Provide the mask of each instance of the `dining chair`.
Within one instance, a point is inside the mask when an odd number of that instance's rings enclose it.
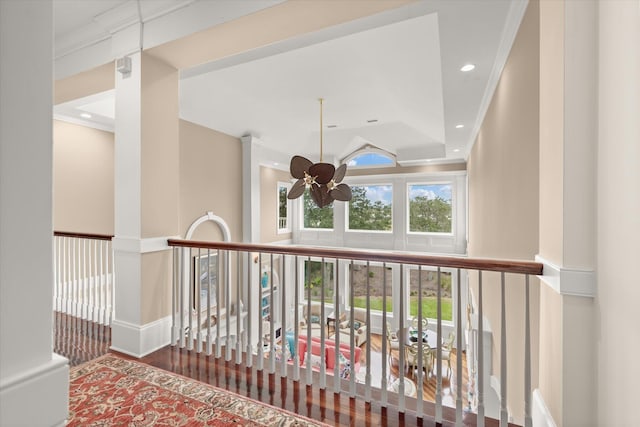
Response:
[[[431,378],[433,367],[433,353],[431,347],[425,343],[422,344],[422,351],[421,353],[417,342],[407,346],[406,347],[405,356],[406,362],[406,366],[414,370],[418,368],[418,364],[419,358],[422,358],[422,368],[427,375],[427,379]]]
[[[449,379],[452,373],[451,362],[451,353],[453,349],[453,345],[455,338],[455,332],[450,332],[447,340],[443,343],[442,347],[441,356],[442,360],[446,360],[448,365],[447,374]]]
[[[413,328],[417,330],[419,327],[420,321],[417,316],[413,316],[411,321],[412,325]],[[427,331],[428,321],[427,317],[423,317],[421,321],[422,325],[422,331]]]

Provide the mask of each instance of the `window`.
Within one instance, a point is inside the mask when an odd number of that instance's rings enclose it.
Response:
[[[351,186],[352,194],[352,198],[349,203],[348,216],[348,230],[357,230],[392,231],[392,185],[387,184],[384,185]]]
[[[305,191],[303,198],[303,212],[304,228],[309,229],[333,229],[333,203],[320,209],[314,202],[309,191]]]
[[[347,164],[349,168],[369,168],[390,167],[394,167],[396,164],[396,160],[394,155],[386,151],[370,145],[366,145],[360,149],[345,158],[342,162]]]
[[[324,298],[325,303],[334,304],[334,263],[309,260],[304,260],[303,280],[304,286],[304,299],[310,298],[313,301],[321,302]]]
[[[422,316],[428,318],[437,319],[437,289],[438,283],[437,276],[437,271],[422,269],[421,271],[417,269],[411,269],[409,275],[409,312],[410,316],[418,316],[419,290],[422,292]],[[440,277],[441,289],[441,307],[443,320],[452,320],[452,273],[441,271]],[[419,289],[419,277],[422,284]]]
[[[278,182],[277,186],[278,196],[278,207],[277,220],[278,222],[277,227],[278,233],[290,232],[289,207],[289,201],[287,197],[287,194],[290,187],[290,184]]]
[[[452,188],[451,184],[410,184],[408,187],[408,195],[409,207],[408,212],[409,218],[408,222],[409,228],[409,232],[428,233],[452,233]]]
[[[387,313],[393,313],[392,296],[392,285],[393,281],[392,268],[374,265],[370,265],[368,270],[366,265],[358,264],[353,264],[349,266],[349,277],[354,296],[353,305],[355,307],[366,308],[367,300],[367,282],[369,286],[369,299],[371,310],[382,311],[385,305]],[[346,297],[346,301],[350,301],[350,292]],[[383,298],[383,289],[385,293],[385,298]]]

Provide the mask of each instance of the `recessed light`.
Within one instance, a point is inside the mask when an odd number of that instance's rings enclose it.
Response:
[[[466,64],[460,68],[460,71],[464,72],[468,72],[473,70],[475,69],[475,65],[473,64]]]
[[[452,152],[456,152],[456,153],[460,151],[461,150],[457,148],[452,150],[454,151]]]
[[[84,112],[80,114],[80,117],[88,119],[92,117],[92,115],[88,113]]]
[[[368,122],[366,123],[373,123],[378,122],[378,119],[371,119],[366,121]]]
[[[278,166],[280,164],[278,162],[274,162],[273,164],[274,166]]]
[[[336,125],[327,125],[327,128],[335,128],[338,126]]]
[[[454,127],[457,129],[465,128],[464,127],[464,125],[462,124],[458,124]]]

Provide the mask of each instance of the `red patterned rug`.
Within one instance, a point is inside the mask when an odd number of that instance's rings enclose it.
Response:
[[[147,365],[108,354],[92,361],[71,369],[70,374],[69,418],[67,426],[141,426],[228,426],[232,425],[251,426],[322,426],[326,425],[219,388]]]

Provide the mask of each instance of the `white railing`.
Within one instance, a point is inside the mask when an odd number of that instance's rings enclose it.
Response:
[[[463,416],[470,411],[477,414],[477,426],[485,424],[485,384],[488,380],[484,364],[483,316],[483,276],[487,272],[499,272],[501,297],[500,373],[494,374],[500,381],[500,411],[495,415],[505,427],[509,417],[531,425],[531,391],[529,304],[529,276],[542,274],[542,265],[531,262],[504,261],[337,249],[181,240],[169,240],[168,244],[174,248],[173,313],[172,344],[212,354],[229,362],[235,352],[235,362],[299,381],[370,401],[375,398],[382,406],[396,405],[399,411],[415,410],[418,417],[433,417],[438,424],[445,420],[462,426]],[[507,414],[506,325],[506,273],[517,281],[513,285],[526,287],[524,342],[526,351],[523,369],[525,414]],[[472,311],[477,321],[463,325],[469,315],[463,319],[462,284],[471,273],[478,278],[478,295]],[[436,277],[436,315],[426,324],[427,314],[423,312],[423,273]],[[455,395],[454,402],[443,403],[443,369],[448,382],[450,354],[445,342],[452,341],[457,357],[449,387]],[[451,276],[453,315],[450,322],[443,322],[443,276],[446,272]],[[421,385],[435,382],[435,399],[427,401]],[[467,361],[469,383],[463,385],[463,350],[474,359]],[[366,284],[354,287],[354,274],[363,270]],[[369,279],[382,270],[382,286],[373,287]],[[409,279],[411,269],[417,276],[417,289],[410,288]],[[410,299],[416,299],[417,313],[410,315]],[[372,347],[372,335],[379,335],[380,349]],[[415,347],[422,356],[411,360],[410,353]],[[321,273],[311,278],[312,262]],[[393,310],[379,310],[389,304],[393,304]],[[388,362],[397,359],[397,366]]]
[[[105,325],[109,325],[113,317],[114,285],[114,273],[113,255],[111,241],[113,236],[62,232],[55,231],[54,238],[54,310],[66,314]]]

